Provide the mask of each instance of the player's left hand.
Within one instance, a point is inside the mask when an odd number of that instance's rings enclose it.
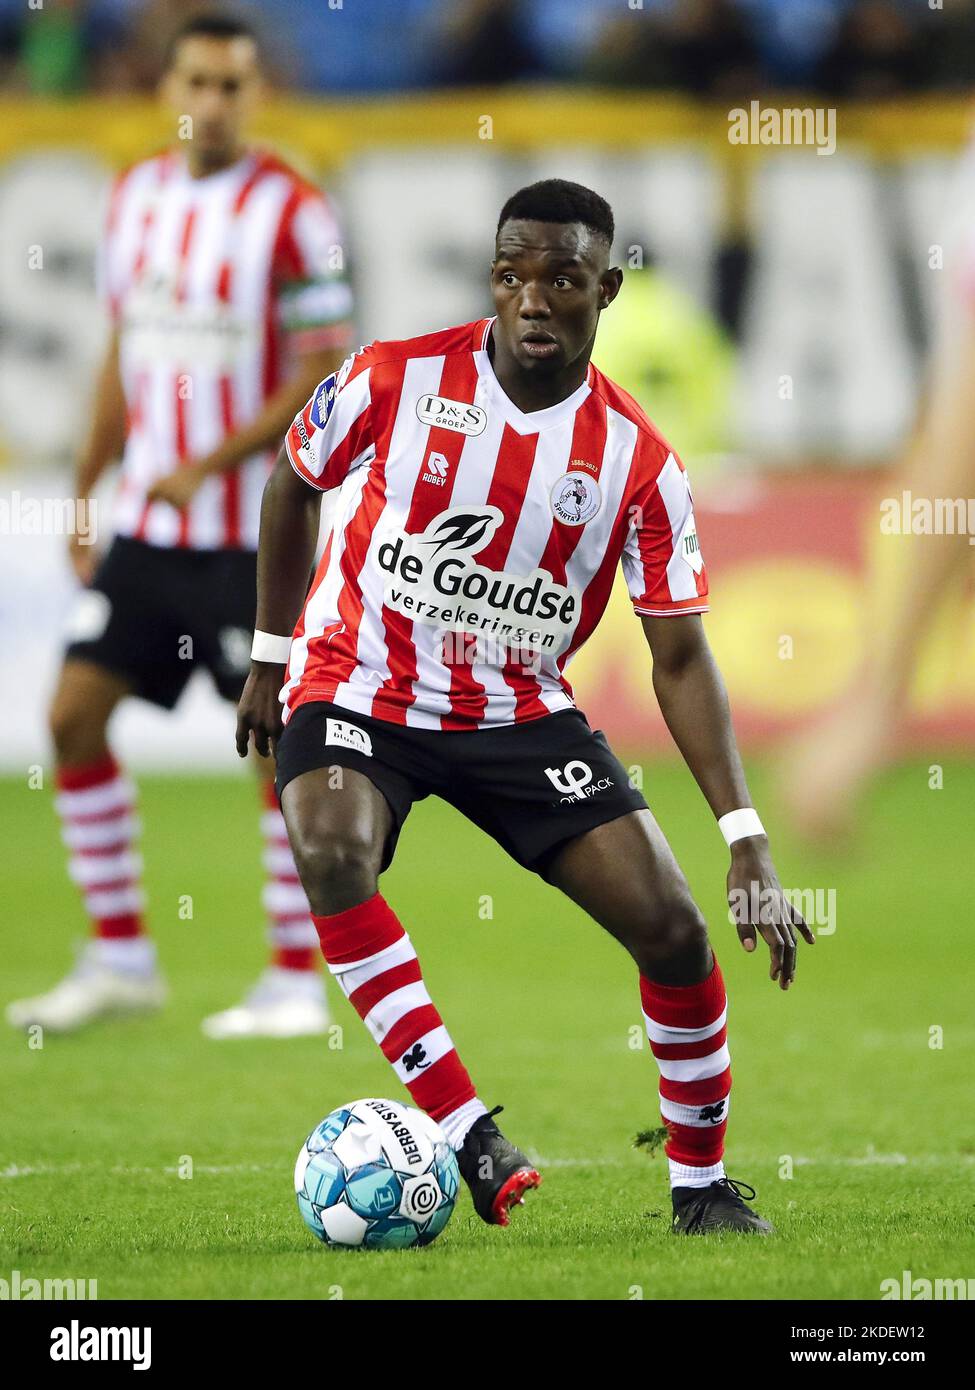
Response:
[[[188,505],[208,475],[199,465],[189,464],[159,479],[148,490],[147,497],[149,501],[165,501],[179,511]]]
[[[797,951],[797,930],[809,945],[816,944],[813,933],[781,887],[764,837],[750,837],[736,842],[732,847],[732,861],[727,881],[729,907],[744,949],[752,953],[756,948],[756,932],[760,933],[770,949],[770,979],[777,981],[783,990],[787,990],[795,978]]]

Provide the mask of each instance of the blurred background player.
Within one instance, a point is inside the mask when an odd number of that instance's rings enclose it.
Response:
[[[962,225],[950,239],[948,288],[940,300],[940,317],[916,428],[894,475],[884,485],[884,496],[902,507],[905,496],[953,519],[950,526],[933,526],[929,532],[910,515],[903,515],[884,544],[896,546],[891,575],[871,575],[863,631],[868,636],[860,666],[842,699],[790,745],[782,761],[779,784],[782,804],[798,834],[827,843],[853,833],[858,804],[876,774],[894,758],[905,731],[912,688],[917,676],[922,649],[942,602],[972,580],[971,498],[975,495],[975,435],[971,407],[975,396],[975,239],[971,234],[972,190],[975,186],[975,144],[962,162],[951,200],[952,218]]]
[[[162,91],[179,122],[180,143],[122,173],[113,189],[101,257],[102,287],[113,327],[97,387],[89,436],[77,466],[76,497],[86,499],[113,460],[123,459],[114,513],[115,538],[101,562],[73,536],[70,556],[79,581],[89,586],[80,597],[50,714],[58,771],[58,805],[71,876],[81,888],[94,935],[75,969],[49,993],[9,1005],[9,1022],[67,1031],[105,1014],[155,1009],[164,1001],[165,988],[144,923],[134,793],[109,745],[106,726],[119,703],[134,695],[171,710],[197,665],[205,666],[223,698],[237,700],[247,672],[255,605],[255,570],[260,499],[276,446],[315,383],[339,364],[349,349],[351,300],[337,223],[326,198],[282,160],[247,144],[246,128],[262,93],[258,46],[250,25],[222,14],[204,13],[184,21],[170,47]],[[273,766],[261,760],[267,876],[265,895],[273,953],[270,967],[240,1006],[204,1020],[209,1037],[323,1032],[328,1018],[313,929],[273,790]]]

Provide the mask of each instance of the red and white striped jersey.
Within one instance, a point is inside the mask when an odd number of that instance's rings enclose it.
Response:
[[[375,343],[354,355],[318,388],[287,434],[286,447],[296,472],[318,490],[337,489],[331,534],[294,635],[283,699],[286,715],[305,701],[328,700],[360,713],[424,729],[461,730],[528,721],[574,705],[564,667],[598,625],[620,562],[637,614],[703,613],[707,607],[707,580],[698,544],[688,479],[679,460],[633,399],[590,364],[587,379],[570,397],[549,408],[525,414],[507,397],[495,376],[486,347],[492,318],[401,342]]]
[[[261,498],[274,452],[258,453],[227,473],[207,479],[183,514],[162,502],[146,504],[147,488],[158,478],[202,457],[254,418],[284,378],[296,351],[350,347],[351,292],[344,274],[340,230],[326,198],[277,157],[251,151],[233,165],[208,177],[193,179],[181,154],[170,151],[136,164],[118,178],[113,191],[99,266],[102,291],[120,336],[120,365],[129,427],[113,521],[118,532],[163,547],[256,549]]]

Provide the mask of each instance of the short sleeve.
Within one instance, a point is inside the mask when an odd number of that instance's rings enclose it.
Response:
[[[311,486],[323,491],[338,487],[353,470],[370,462],[376,453],[372,427],[371,370],[361,350],[346,360],[340,369],[319,383],[306,405],[296,416],[285,438],[285,448],[293,468]]]
[[[296,352],[348,348],[351,344],[352,292],[347,273],[346,254],[339,224],[330,205],[316,190],[308,189],[296,194],[286,210],[279,235],[275,258],[279,326],[289,337]]]
[[[708,610],[708,582],[696,528],[691,490],[687,474],[676,455],[671,451],[655,477],[646,469],[646,481],[637,486],[630,509],[630,525],[622,556],[622,566],[632,604],[637,615],[668,616],[683,613],[702,613]]]

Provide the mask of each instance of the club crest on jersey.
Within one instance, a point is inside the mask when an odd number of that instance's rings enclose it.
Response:
[[[482,408],[469,403],[456,401],[433,394],[426,394],[418,399],[416,406],[417,417],[422,423],[471,436],[482,434],[487,422],[487,414]]]
[[[337,391],[337,381],[336,374],[334,373],[321,382],[316,391],[314,401],[310,411],[310,418],[312,425],[319,429],[324,428],[332,411]]]
[[[570,471],[557,480],[551,491],[550,499],[553,515],[568,526],[582,526],[598,513],[602,500],[597,481],[580,472]]]
[[[377,563],[385,573],[384,604],[417,622],[428,624],[442,631],[473,633],[508,647],[556,655],[568,647],[578,619],[581,598],[578,589],[556,582],[548,571],[537,568],[526,574],[495,570],[477,563],[473,556],[490,544],[505,516],[496,506],[457,505],[438,513],[421,533],[407,533],[398,527],[390,528],[377,551]]]

